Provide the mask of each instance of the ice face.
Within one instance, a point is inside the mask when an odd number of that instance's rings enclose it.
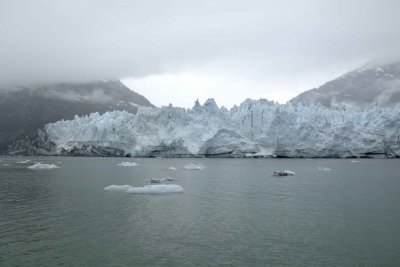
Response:
[[[279,104],[265,100],[247,100],[229,110],[218,107],[213,100],[208,100],[203,106],[197,103],[194,108],[189,110],[173,107],[152,108],[148,107],[140,107],[137,114],[120,111],[108,112],[101,115],[96,113],[66,121],[60,121],[45,125],[46,141],[55,144],[53,154],[61,155],[80,152],[87,153],[102,151],[107,155],[113,151],[122,151],[133,156],[176,157],[204,156],[211,157],[331,157],[400,157],[400,109],[392,108],[381,108],[376,105],[366,109],[360,109],[340,106],[333,108],[328,108],[319,104],[305,105],[298,103]]]

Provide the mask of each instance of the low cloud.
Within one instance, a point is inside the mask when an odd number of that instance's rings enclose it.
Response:
[[[229,75],[240,73],[255,84],[267,79],[299,79],[313,73],[322,73],[318,79],[345,71],[376,58],[398,58],[400,43],[400,30],[399,1],[279,1],[152,1],[58,0],[2,0],[0,6],[0,87],[16,85],[131,77],[140,78],[150,75],[189,71],[206,66],[214,66],[208,70]]]

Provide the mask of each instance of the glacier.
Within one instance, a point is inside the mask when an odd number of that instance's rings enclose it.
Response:
[[[361,109],[356,107],[344,106],[326,107],[318,103],[306,104],[299,102],[278,103],[264,99],[256,100],[247,99],[243,103],[228,110],[224,107],[219,108],[213,99],[209,99],[202,105],[196,100],[194,107],[190,109],[168,106],[159,108],[149,107],[139,107],[138,112],[134,114],[124,111],[107,112],[102,115],[94,113],[69,120],[63,120],[45,125],[44,129],[39,130],[37,140],[21,140],[9,148],[10,154],[69,155],[94,156],[166,157],[290,157],[311,158],[315,157],[352,158],[368,157],[375,158],[400,157],[400,108],[383,108],[376,105]]]

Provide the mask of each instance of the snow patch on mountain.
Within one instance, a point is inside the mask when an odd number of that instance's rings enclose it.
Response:
[[[317,102],[328,107],[335,107],[344,105],[362,108],[372,107],[370,105],[378,105],[382,107],[393,107],[400,106],[400,62],[383,65],[368,64],[363,67],[345,74],[336,79],[328,82],[317,88],[303,92],[290,101],[295,102],[301,102],[304,104],[312,104]]]

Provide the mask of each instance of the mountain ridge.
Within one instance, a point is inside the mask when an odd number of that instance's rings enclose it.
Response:
[[[400,62],[394,62],[396,63],[367,65],[349,72],[333,80],[327,82],[319,87],[303,92],[289,101],[292,102],[301,102],[304,104],[309,104],[317,102],[327,107],[332,107],[340,105],[345,105],[362,108],[365,108],[371,105],[378,105],[382,107],[392,107],[400,104]]]

